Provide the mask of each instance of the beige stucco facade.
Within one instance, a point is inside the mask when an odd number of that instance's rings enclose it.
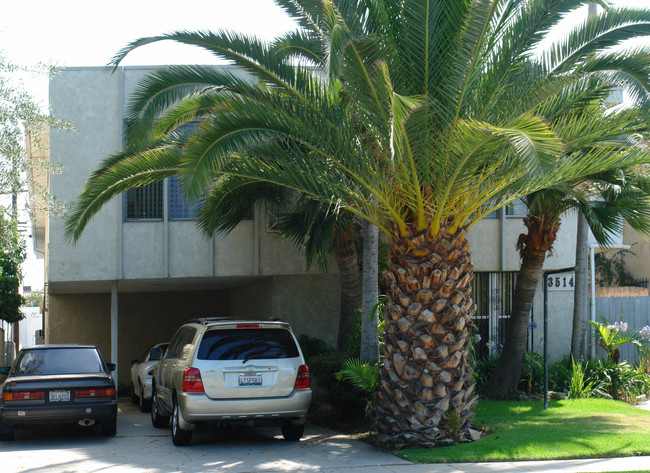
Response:
[[[650,239],[641,235],[629,226],[626,222],[623,231],[623,243],[630,246],[630,250],[635,254],[624,256],[625,266],[636,279],[650,279]]]
[[[296,333],[320,338],[333,345],[335,341],[340,296],[337,273],[306,272],[303,253],[290,242],[279,240],[273,232],[267,231],[266,216],[257,209],[253,219],[244,221],[229,235],[209,238],[199,233],[192,220],[124,221],[122,198],[118,197],[108,204],[92,219],[75,245],[65,238],[65,220],[60,216],[50,215],[43,226],[42,237],[45,241],[47,297],[45,315],[46,342],[80,342],[97,344],[108,359],[116,357],[110,340],[113,323],[117,321],[119,380],[127,383],[129,360],[139,355],[147,346],[170,338],[181,323],[191,317],[220,315],[281,317],[291,322]],[[50,160],[62,164],[62,174],[50,176],[50,191],[60,201],[72,201],[77,198],[86,179],[104,158],[120,149],[123,118],[129,95],[138,81],[150,68],[126,67],[112,73],[103,68],[65,68],[50,83],[50,103],[56,116],[73,122],[77,132],[52,131],[50,138]],[[524,229],[521,217],[503,217],[482,220],[468,234],[476,272],[518,271],[520,261],[514,245]],[[563,357],[570,343],[569,323],[573,302],[573,291],[557,291],[550,299],[553,352]],[[575,217],[569,215],[563,221],[554,255],[548,258],[545,268],[553,269],[573,266],[575,258]],[[541,324],[543,308],[541,286],[533,309]]]

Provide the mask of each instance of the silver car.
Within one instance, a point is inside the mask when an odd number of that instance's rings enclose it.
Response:
[[[151,393],[153,369],[160,360],[168,347],[169,342],[163,342],[155,345],[149,348],[138,358],[131,361],[131,396],[133,404],[139,404],[141,412],[147,412],[151,404]]]
[[[175,445],[188,445],[191,441],[193,430],[201,423],[223,424],[236,423],[247,425],[274,424],[279,425],[286,440],[299,440],[304,432],[305,418],[312,398],[309,371],[297,341],[288,323],[275,320],[246,320],[227,318],[205,318],[193,320],[183,325],[173,337],[164,357],[154,369],[153,378],[151,418],[154,427],[166,427],[172,418],[172,440]]]

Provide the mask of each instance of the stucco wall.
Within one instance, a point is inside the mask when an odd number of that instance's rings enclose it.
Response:
[[[626,255],[624,259],[626,267],[636,279],[650,279],[650,241],[642,236],[625,223],[623,234],[623,243],[631,246],[630,250],[636,255]],[[615,251],[611,251],[606,255],[612,256]]]
[[[293,330],[297,336],[304,334],[322,339],[330,345],[335,347],[338,328],[338,316],[340,308],[340,289],[337,275],[319,275],[301,276],[281,276],[265,278],[259,282],[231,290],[231,314],[237,316],[248,316],[276,317],[291,323]]]

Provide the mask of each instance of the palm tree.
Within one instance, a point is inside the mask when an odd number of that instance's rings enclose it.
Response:
[[[585,219],[599,243],[605,245],[611,243],[611,234],[622,231],[622,222],[626,221],[641,234],[650,234],[650,180],[644,176],[645,170],[636,166],[626,167],[623,161],[607,169],[602,169],[594,174],[532,193],[521,200],[529,210],[524,222],[528,233],[520,235],[517,245],[522,261],[513,298],[513,307],[500,358],[494,371],[482,389],[485,394],[502,396],[514,392],[519,384],[527,341],[529,317],[537,288],[542,277],[542,270],[546,255],[551,253],[561,222],[561,217],[568,211],[576,209]],[[612,91],[607,87],[603,88],[595,85],[588,93],[596,98],[593,103],[581,101],[572,104],[574,111],[558,115],[557,111],[566,107],[565,103],[558,101],[545,108],[544,114],[549,117],[552,126],[562,135],[567,155],[591,148],[606,149],[614,155],[632,148],[650,152],[645,144],[648,124],[644,116],[636,110],[608,110],[600,103]]]
[[[248,39],[219,34],[184,32],[138,41],[121,52],[116,61],[137,46],[165,38],[196,45],[237,61],[248,71],[257,71],[252,56],[272,72],[254,85],[194,68],[172,68],[168,74],[187,73],[183,96],[199,82],[202,92],[195,98],[175,100],[173,89],[159,89],[169,101],[158,101],[158,114],[143,102],[131,128],[131,137],[143,144],[107,160],[90,178],[67,225],[70,237],[77,238],[89,219],[105,202],[130,187],[177,173],[189,197],[202,197],[222,175],[283,186],[375,223],[389,238],[389,263],[384,278],[388,290],[384,359],[375,407],[380,441],[393,445],[429,445],[470,439],[473,410],[477,400],[467,359],[475,307],[469,290],[473,274],[467,230],[485,215],[532,192],[594,174],[598,170],[644,162],[647,155],[633,148],[616,155],[594,148],[564,157],[562,138],[537,111],[564,91],[578,97],[589,87],[589,80],[635,86],[638,97],[648,97],[647,77],[637,71],[647,69],[647,57],[633,52],[615,56],[604,51],[632,35],[650,31],[650,12],[610,12],[580,26],[537,58],[539,43],[562,16],[584,3],[580,1],[449,0],[434,2],[413,1],[343,0],[318,3],[286,0],[281,3],[304,27],[292,44],[326,44],[325,61],[308,64],[309,53],[290,66],[285,57]],[[197,130],[183,142],[180,158],[170,130],[194,118],[201,120]]]

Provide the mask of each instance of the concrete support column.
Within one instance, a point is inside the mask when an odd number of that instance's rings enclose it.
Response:
[[[118,366],[118,281],[113,279],[111,289],[111,362]],[[116,385],[118,384],[118,371],[117,368],[113,374]]]

